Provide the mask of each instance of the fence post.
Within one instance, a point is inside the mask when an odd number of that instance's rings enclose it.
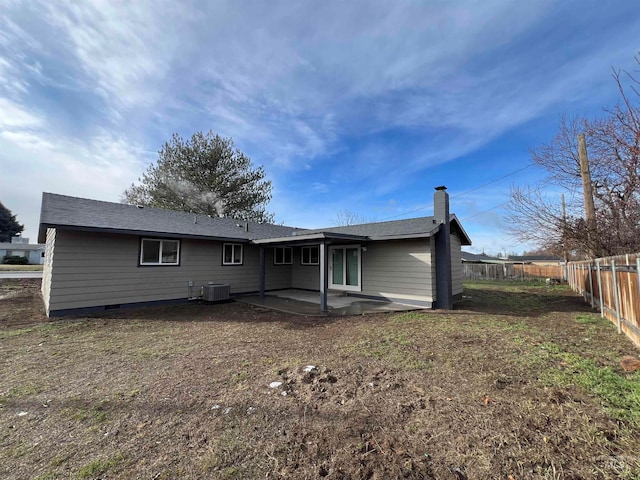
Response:
[[[573,289],[571,275],[572,264],[567,264],[567,281],[571,289]]]
[[[593,309],[595,305],[594,302],[593,288],[592,277],[592,267],[591,260],[588,265],[588,269],[589,291],[591,303],[591,308]]]
[[[573,285],[573,264],[569,264],[571,265],[568,265],[568,282],[570,286],[571,289],[574,290]]]
[[[587,291],[584,284],[586,279],[585,273],[585,269],[586,265],[583,263],[582,265],[581,263],[580,283],[583,297],[585,304],[587,301]]]
[[[616,270],[615,259],[612,259],[611,263],[613,280],[614,297],[616,316],[618,334],[622,333],[621,326],[620,308],[618,295],[617,280]]]
[[[638,280],[638,284],[639,296],[640,294],[640,256],[639,254],[636,258],[636,268]],[[637,322],[640,323],[640,319],[636,319]],[[639,298],[640,300],[640,295]]]
[[[597,276],[599,295],[600,311],[601,317],[605,318],[604,317],[604,303],[602,291],[602,281],[600,264],[600,260],[598,259],[596,260]]]

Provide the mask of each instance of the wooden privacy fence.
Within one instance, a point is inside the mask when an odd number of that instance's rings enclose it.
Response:
[[[623,332],[640,348],[640,253],[595,259],[590,261],[569,262],[567,272],[569,284],[573,290],[584,297],[585,302],[591,303],[592,308],[599,308],[601,316],[610,320],[616,325],[619,333]]]
[[[560,280],[564,280],[565,278],[563,265],[545,265],[523,264],[508,263],[502,264],[479,264],[463,263],[463,275],[465,279],[482,280],[501,280],[524,281],[537,280],[549,278]]]

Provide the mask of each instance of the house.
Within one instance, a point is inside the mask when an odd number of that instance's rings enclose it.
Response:
[[[508,261],[516,263],[528,264],[544,266],[556,266],[564,262],[563,258],[558,256],[548,255],[525,255],[523,256],[509,256]]]
[[[365,298],[384,299],[427,308],[451,308],[453,299],[462,293],[461,245],[470,245],[471,241],[457,218],[449,213],[449,199],[445,187],[437,187],[434,197],[435,216],[312,230],[258,223],[78,198],[48,193],[43,194],[39,234],[39,240],[47,243],[42,285],[42,292],[47,314],[53,316],[119,307],[185,301],[198,296],[201,288],[210,283],[229,284],[231,296],[287,289],[302,289],[320,292],[320,308],[326,312],[328,290],[334,290]]]
[[[0,260],[6,256],[26,257],[29,264],[43,264],[44,260],[44,254],[45,246],[42,244],[29,244],[29,240],[30,239],[18,236],[11,237],[11,242],[4,242],[0,243]]]
[[[476,254],[462,250],[461,257],[463,264],[497,264],[512,263],[504,259],[490,256],[484,253],[480,254]]]

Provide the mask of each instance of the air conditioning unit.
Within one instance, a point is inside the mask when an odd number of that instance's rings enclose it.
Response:
[[[226,284],[219,284],[209,283],[203,287],[203,300],[209,302],[213,302],[220,301],[229,300],[230,296],[230,285]]]

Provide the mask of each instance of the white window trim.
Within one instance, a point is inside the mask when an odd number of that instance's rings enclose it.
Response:
[[[301,248],[301,258],[300,256],[301,265],[308,266],[312,266],[319,265],[319,246],[304,246],[302,247]],[[312,249],[316,249],[318,253],[317,258],[318,256],[318,261],[316,262],[304,262],[304,250],[307,249],[311,252]],[[311,253],[309,253],[309,259],[311,259]]]
[[[180,265],[180,251],[181,249],[180,240],[172,239],[143,238],[142,238],[141,240],[140,249],[139,265],[144,266],[175,266]],[[160,242],[158,262],[143,262],[144,254],[144,241],[149,241]],[[165,242],[177,243],[177,251],[176,262],[162,262],[162,258],[163,248]]]
[[[293,256],[292,247],[274,247],[273,256],[273,264],[276,265],[292,265],[293,261]],[[282,262],[277,262],[276,257],[276,251],[278,250],[282,250]],[[289,261],[286,261],[286,257],[285,253],[288,249],[289,253]]]
[[[222,251],[222,265],[233,265],[237,266],[243,264],[243,244],[233,243],[224,243]],[[231,246],[232,248],[231,262],[225,262],[225,251],[227,246]],[[240,246],[240,262],[234,262],[235,254],[235,249]]]

